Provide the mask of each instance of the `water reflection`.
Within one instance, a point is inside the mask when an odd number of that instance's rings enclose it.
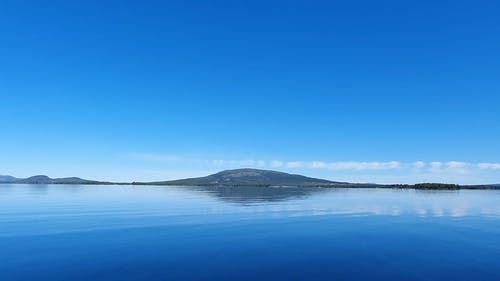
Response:
[[[437,196],[442,195],[446,196],[453,195],[459,195],[462,190],[434,190],[420,189],[416,189],[414,190],[410,190],[420,195],[425,196],[425,195],[432,196]]]
[[[34,280],[41,276],[48,280],[307,280],[332,280],[332,276],[348,280],[498,280],[500,245],[498,238],[500,234],[500,190],[426,191],[380,189],[305,188],[241,188],[134,186],[90,186],[54,185],[40,186],[18,185],[0,185],[0,280]]]
[[[193,187],[188,190],[197,194],[209,195],[222,203],[229,203],[236,204],[237,211],[233,205],[219,204],[211,208],[211,213],[222,213],[234,211],[241,212],[273,214],[275,216],[305,216],[328,215],[386,215],[390,216],[415,215],[423,218],[428,217],[441,217],[446,216],[450,217],[481,216],[500,216],[500,205],[496,203],[500,198],[500,191],[484,190],[410,190],[376,189],[331,188],[267,187],[258,188],[242,187]],[[185,190],[185,187],[178,187]]]
[[[411,215],[421,217],[448,217],[485,216],[500,217],[500,190],[458,190],[448,191],[383,189],[274,187],[213,187],[109,186],[53,185],[0,185],[0,219],[18,216],[37,216],[68,215],[81,217],[87,214],[104,214],[100,219],[105,219],[111,216],[126,216],[128,220],[150,217],[152,222],[159,217],[171,217],[200,216],[200,221],[205,220],[204,214],[221,214],[225,215],[250,214],[262,217],[280,217],[342,215],[374,215],[397,216]]]
[[[289,200],[306,199],[312,195],[333,191],[333,189],[328,190],[324,188],[316,187],[305,188],[297,187],[188,187],[189,190],[200,193],[204,193],[226,202],[237,203],[242,203],[275,202],[285,201]]]

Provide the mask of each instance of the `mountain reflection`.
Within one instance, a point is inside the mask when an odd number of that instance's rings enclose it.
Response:
[[[239,203],[277,202],[291,200],[304,199],[313,195],[332,191],[334,189],[329,189],[317,187],[239,187],[189,187],[189,189],[197,192],[204,193],[226,202]]]

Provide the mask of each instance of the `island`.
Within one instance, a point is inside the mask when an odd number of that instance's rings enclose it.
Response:
[[[312,187],[335,188],[383,188],[406,189],[431,190],[449,190],[472,189],[500,189],[500,184],[472,185],[463,185],[440,183],[398,184],[355,183],[335,181],[309,177],[301,175],[269,170],[247,168],[239,169],[226,170],[210,175],[202,177],[163,181],[147,182],[114,182],[90,180],[84,179],[77,177],[53,178],[43,175],[39,175],[26,178],[17,178],[12,176],[0,175],[0,183],[9,184],[67,184],[90,185],[134,185],[139,186],[143,185],[154,186],[187,186],[242,187]]]

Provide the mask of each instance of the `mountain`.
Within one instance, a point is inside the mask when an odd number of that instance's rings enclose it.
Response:
[[[95,181],[82,179],[77,177],[59,178],[51,178],[47,176],[43,175],[38,175],[27,178],[17,178],[10,176],[0,176],[0,183],[13,183],[36,184],[96,184],[101,182]]]
[[[168,185],[181,185],[200,186],[204,185],[213,186],[328,186],[338,184],[346,184],[327,180],[308,177],[300,175],[268,170],[250,169],[244,169],[226,170],[218,173],[203,177],[168,181],[145,183],[143,184]]]
[[[11,176],[5,175],[0,175],[0,182],[13,182],[18,180],[20,179]]]

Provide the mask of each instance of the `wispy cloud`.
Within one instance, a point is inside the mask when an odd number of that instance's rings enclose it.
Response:
[[[417,161],[413,163],[413,167],[417,169],[421,169],[421,168],[425,167],[425,163],[422,161]]]
[[[296,161],[290,161],[292,162],[287,162],[286,165],[287,168],[303,168],[304,166],[304,162]]]
[[[304,169],[350,171],[354,172],[359,171],[394,170],[409,171],[425,173],[467,173],[474,170],[500,170],[500,163],[485,162],[483,163],[477,163],[458,161],[433,161],[429,162],[419,161],[412,162],[390,161],[334,161],[330,162],[324,161],[286,161],[280,160],[242,159],[237,160],[225,159],[199,159],[167,154],[141,153],[131,153],[127,155],[133,159],[145,161],[151,161],[197,163],[203,163],[216,168],[247,167],[251,167],[281,169]]]
[[[500,163],[479,163],[478,166],[480,169],[487,170],[500,170]]]
[[[430,172],[435,173],[451,172],[458,173],[467,173],[471,170],[477,167],[477,165],[472,163],[462,162],[458,161],[454,161],[442,162],[436,161],[430,163]]]
[[[270,166],[274,168],[279,168],[283,166],[285,164],[281,161],[277,160],[274,160],[270,162]]]
[[[465,168],[468,164],[468,163],[456,161],[449,161],[451,162],[447,162],[446,165],[448,168],[455,169]]]
[[[396,169],[401,167],[401,163],[397,161],[383,162],[358,162],[354,161],[342,162],[333,162],[313,161],[309,162],[295,161],[285,163],[288,168],[305,168],[316,169],[339,170],[375,170]]]

